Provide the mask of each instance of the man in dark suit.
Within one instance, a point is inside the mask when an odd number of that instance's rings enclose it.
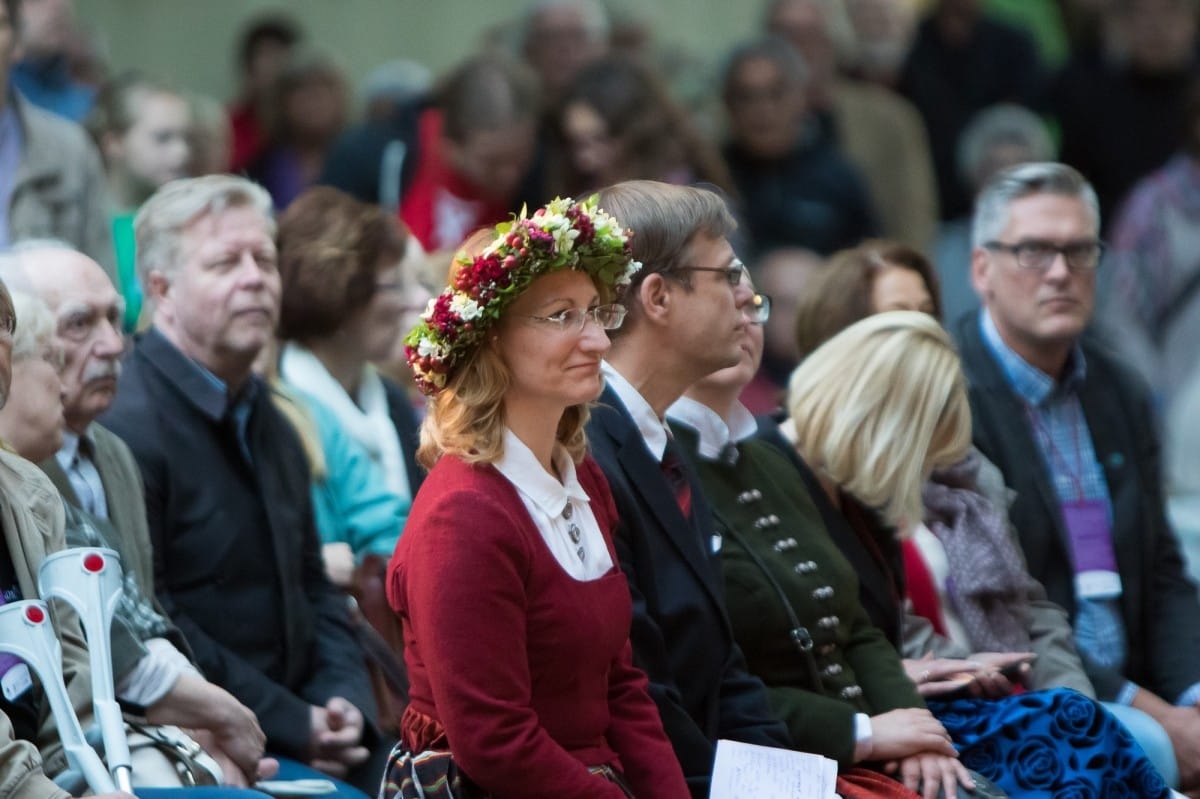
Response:
[[[1196,586],[1185,576],[1178,543],[1165,515],[1156,436],[1147,391],[1132,373],[1083,333],[1093,313],[1096,271],[1101,253],[1096,193],[1078,172],[1061,164],[1027,164],[998,173],[977,199],[973,229],[972,280],[985,308],[964,318],[955,326],[970,387],[976,446],[999,467],[1017,495],[1011,511],[1032,575],[1044,585],[1050,598],[1068,610],[1081,656],[1098,694],[1125,721],[1169,780],[1172,749],[1184,789],[1200,787],[1200,610]]]
[[[140,275],[153,311],[154,326],[140,336],[125,364],[116,397],[102,422],[126,441],[141,468],[158,598],[188,639],[204,672],[254,711],[267,736],[268,750],[346,779],[365,791],[376,791],[389,747],[372,724],[375,708],[361,650],[350,625],[345,601],[325,577],[313,521],[306,460],[294,431],[274,408],[266,384],[252,374],[252,363],[272,335],[278,315],[280,290],[269,198],[261,188],[240,178],[213,176],[168,184],[145,204],[136,222]]]
[[[643,265],[623,299],[629,312],[623,327],[615,333],[605,372],[607,387],[586,428],[593,454],[609,480],[623,525],[615,544],[633,595],[634,619],[631,634],[636,664],[649,675],[651,692],[695,797],[707,797],[716,740],[723,738],[783,748],[790,745],[785,727],[772,715],[763,685],[748,674],[725,614],[718,561],[719,539],[699,486],[670,441],[664,418],[666,409],[697,379],[737,362],[746,319],[740,310],[753,296],[726,236],[734,225],[721,200],[710,192],[647,181],[632,181],[602,191],[599,204],[633,230],[633,254]]]

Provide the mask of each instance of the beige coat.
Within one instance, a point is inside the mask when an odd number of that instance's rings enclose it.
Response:
[[[61,499],[51,483],[35,466],[6,451],[0,451],[0,523],[21,591],[26,598],[37,597],[37,570],[46,555],[64,548],[64,513]],[[8,719],[0,713],[0,796],[15,799],[60,799],[68,796],[44,775],[62,772],[68,765],[48,705],[44,701],[40,716],[41,724],[36,745],[15,739]],[[84,640],[76,616],[59,603],[54,609],[55,628],[62,646],[64,678],[75,710],[85,728],[91,723],[91,688]]]

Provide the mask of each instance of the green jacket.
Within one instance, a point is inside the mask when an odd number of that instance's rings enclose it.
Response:
[[[765,682],[775,711],[786,723],[796,748],[851,764],[855,745],[854,714],[876,715],[900,708],[925,706],[903,669],[898,655],[881,630],[872,625],[860,600],[856,573],[831,540],[796,468],[767,444],[752,439],[738,444],[736,462],[700,458],[696,431],[672,421],[677,440],[693,461],[723,538],[721,554],[728,613],[751,672]],[[794,625],[779,591],[783,591],[801,629],[793,636]],[[766,567],[774,581],[769,580],[751,553]]]

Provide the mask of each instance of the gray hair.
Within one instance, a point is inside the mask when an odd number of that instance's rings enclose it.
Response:
[[[972,247],[981,247],[986,242],[996,239],[1007,224],[1010,205],[1016,201],[1032,195],[1045,193],[1073,197],[1082,201],[1089,211],[1095,228],[1099,230],[1100,218],[1099,203],[1094,189],[1081,173],[1069,166],[1055,162],[1035,162],[1007,168],[995,174],[982,189],[976,199],[972,227]]]
[[[532,44],[531,37],[538,20],[545,12],[566,8],[578,10],[585,29],[594,43],[606,41],[610,31],[610,20],[604,5],[597,0],[533,0],[526,7],[521,15],[519,29],[517,33],[519,49],[523,51]]]
[[[56,319],[45,303],[38,296],[19,290],[10,292],[13,310],[17,323],[12,343],[12,360],[19,361],[40,358],[54,345],[57,327]]]
[[[181,235],[184,229],[199,217],[238,207],[250,207],[260,212],[267,224],[269,235],[274,235],[275,227],[270,196],[264,188],[244,178],[228,175],[207,175],[201,177],[178,179],[164,185],[144,203],[134,220],[138,274],[143,286],[148,287],[151,273],[155,271],[169,276],[177,268]]]
[[[999,167],[1016,165],[1012,163],[998,164],[991,160],[998,149],[1007,147],[1017,149],[1025,153],[1020,162],[1041,162],[1055,160],[1057,150],[1042,119],[1027,108],[1012,103],[1002,103],[985,108],[974,116],[963,131],[957,150],[957,165],[960,177],[976,192]]]

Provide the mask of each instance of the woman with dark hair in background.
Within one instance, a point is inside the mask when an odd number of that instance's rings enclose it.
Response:
[[[551,178],[555,190],[576,195],[626,180],[647,179],[685,185],[701,182],[712,184],[727,192],[733,191],[731,178],[717,149],[699,135],[682,107],[672,98],[663,80],[647,65],[628,55],[609,55],[584,67],[567,87],[556,114],[556,132],[560,149],[557,175]]]

